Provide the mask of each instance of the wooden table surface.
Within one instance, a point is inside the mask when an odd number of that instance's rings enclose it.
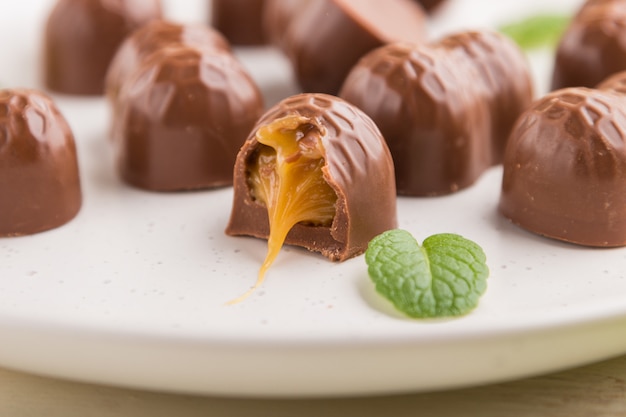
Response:
[[[353,417],[387,416],[486,417],[626,417],[626,356],[612,359],[574,369],[517,381],[449,391],[380,397],[321,399],[245,399],[190,396],[132,390],[71,382],[36,376],[0,368],[0,416],[15,417],[72,417],[76,416],[103,417],[186,416],[237,417],[263,416],[274,417]]]

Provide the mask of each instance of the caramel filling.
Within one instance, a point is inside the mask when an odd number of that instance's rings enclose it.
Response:
[[[298,116],[287,116],[259,129],[256,135],[257,141],[262,144],[250,166],[248,181],[255,199],[267,207],[270,231],[268,239],[268,250],[267,255],[259,271],[257,282],[248,292],[234,302],[241,301],[262,284],[267,271],[278,255],[288,233],[294,225],[300,223],[316,226],[330,226],[335,215],[336,194],[323,177],[322,168],[325,163],[320,131],[306,118]]]

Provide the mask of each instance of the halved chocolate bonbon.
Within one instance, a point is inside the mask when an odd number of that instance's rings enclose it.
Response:
[[[587,246],[609,247],[626,245],[626,132],[626,97],[623,93],[626,82],[626,71],[606,81],[597,90],[581,87],[558,90],[540,99],[521,116],[514,129],[506,149],[502,187],[499,209],[503,215],[519,226],[535,233],[556,239]]]
[[[256,125],[238,155],[234,175],[234,197],[231,218],[226,230],[228,235],[244,235],[273,240],[272,233],[287,232],[283,242],[317,252],[334,261],[342,261],[364,252],[370,239],[382,232],[397,226],[396,212],[395,183],[391,155],[377,127],[364,113],[345,101],[333,96],[322,94],[302,94],[285,99],[267,112]],[[282,205],[285,193],[297,203]],[[272,244],[282,245],[281,238]],[[307,190],[303,195],[301,187]]]
[[[346,78],[339,96],[359,107],[374,120],[381,130],[394,157],[398,194],[417,196],[443,195],[468,187],[488,168],[500,162],[509,132],[517,117],[532,102],[532,83],[529,69],[523,54],[512,41],[493,31],[457,33],[431,45],[395,43],[380,48],[363,57]]]
[[[80,209],[82,198],[75,142],[71,129],[53,101],[45,94],[34,90],[22,89],[0,90],[0,236],[16,236],[33,234],[61,226],[74,218]]]

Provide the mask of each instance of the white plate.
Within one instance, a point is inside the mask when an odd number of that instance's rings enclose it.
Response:
[[[501,171],[493,168],[472,188],[448,197],[428,199],[399,199],[400,225],[422,239],[436,232],[455,232],[479,242],[486,251],[491,272],[488,290],[476,311],[460,319],[421,321],[405,319],[373,292],[362,256],[339,265],[297,249],[283,249],[261,289],[240,305],[224,305],[252,285],[265,252],[265,243],[254,239],[226,237],[223,232],[230,211],[231,189],[170,195],[145,192],[125,186],[114,174],[107,138],[108,114],[103,100],[56,97],[77,135],[85,201],[78,218],[62,228],[29,237],[0,239],[0,366],[85,381],[161,390],[226,395],[344,395],[429,390],[471,385],[527,376],[626,353],[626,249],[592,250],[542,239],[510,225],[496,213]],[[28,0],[0,3],[1,63],[0,84],[38,86],[36,67],[41,23],[50,2]],[[511,10],[490,0],[453,1],[435,32],[460,27],[458,16],[465,17],[465,27],[486,25],[500,16],[522,16],[520,2],[509,2]],[[288,67],[276,51],[238,51],[271,99],[292,89]],[[200,16],[190,0],[177,16]],[[579,1],[551,2],[571,10]],[[549,66],[544,59],[537,72],[539,81]],[[542,2],[524,2],[525,9]]]

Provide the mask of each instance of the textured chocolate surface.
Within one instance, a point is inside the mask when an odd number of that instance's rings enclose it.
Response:
[[[113,139],[118,169],[123,179],[131,184],[145,189],[166,191],[214,187],[232,184],[233,167],[237,153],[254,124],[263,111],[263,102],[257,86],[239,62],[232,54],[215,50],[211,52],[188,47],[164,48],[152,54],[121,88],[113,114],[118,120],[113,123]]]
[[[626,73],[622,73],[621,79],[615,78],[602,86],[603,90],[580,87],[558,90],[539,100],[521,116],[513,131],[505,153],[503,182],[499,208],[503,215],[525,229],[549,237],[586,246],[608,247],[626,245],[626,132],[626,96],[620,93],[626,83]]]
[[[469,186],[488,168],[501,161],[507,138],[516,119],[532,100],[532,85],[529,70],[522,52],[508,39],[496,33],[484,31],[460,33],[446,38],[433,45],[389,44],[366,55],[350,72],[339,95],[365,111],[379,126],[394,157],[398,193],[402,195],[426,196],[447,194]]]
[[[22,89],[0,90],[0,236],[15,236],[32,234],[61,226],[75,217],[81,206],[82,198],[74,137],[67,122],[49,97],[37,91]]]
[[[376,48],[395,41],[420,42],[425,39],[425,14],[422,8],[412,0],[317,0],[308,2],[296,15],[287,29],[285,34],[284,49],[293,65],[297,79],[304,92],[337,94],[346,75],[362,56]]]
[[[212,26],[222,33],[234,45],[261,45],[267,43],[267,39],[263,25],[263,20],[264,8],[267,0],[212,0],[211,17]]]
[[[46,87],[60,93],[84,95],[97,95],[103,93],[106,71],[117,49],[126,37],[134,30],[151,20],[161,18],[162,14],[159,0],[59,0],[48,17],[43,42],[43,74]]]
[[[368,117],[355,107],[337,97],[321,94],[303,94],[285,99],[267,112],[258,122],[239,153],[235,167],[234,196],[231,218],[226,230],[228,235],[246,235],[266,239],[269,234],[268,212],[265,206],[253,198],[248,182],[248,170],[260,146],[255,134],[259,128],[288,115],[298,115],[309,119],[321,134],[325,156],[324,179],[337,194],[336,215],[330,227],[296,224],[287,235],[286,243],[303,247],[318,252],[332,260],[341,261],[361,253],[365,250],[370,239],[382,232],[397,226],[396,211],[396,194],[391,155],[377,127]]]
[[[196,24],[180,24],[163,20],[154,20],[144,25],[126,38],[117,51],[113,58],[106,75],[105,90],[108,99],[112,101],[116,100],[118,92],[123,82],[133,74],[150,55],[166,47],[178,47],[182,46],[211,51],[215,49],[226,52],[231,50],[228,41],[218,32],[204,25]]]
[[[559,44],[556,55],[552,84],[553,89],[578,86],[593,87],[612,74],[626,69],[626,44],[623,40],[626,23],[626,0],[589,0],[581,8],[564,34]]]

